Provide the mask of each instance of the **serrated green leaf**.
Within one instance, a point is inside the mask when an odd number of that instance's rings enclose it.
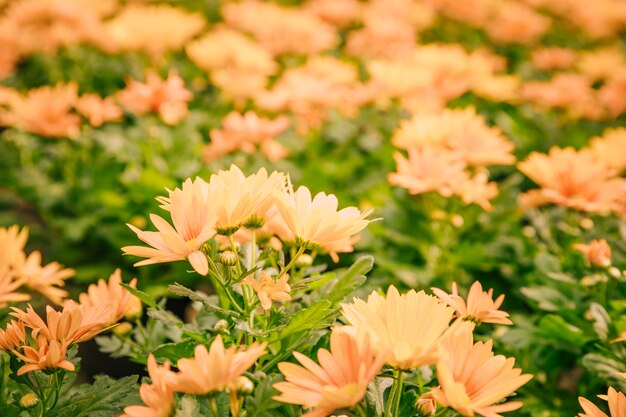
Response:
[[[536,302],[542,310],[554,312],[554,311],[574,309],[576,308],[576,303],[561,292],[552,287],[546,286],[537,286],[535,287],[525,287],[520,289],[521,293],[528,298]]]
[[[281,406],[281,404],[272,398],[279,392],[273,388],[273,384],[283,379],[278,373],[263,379],[256,387],[253,394],[247,398],[245,402],[246,408],[249,412],[248,417],[273,417],[275,414],[268,412]]]
[[[151,296],[146,293],[142,291],[132,287],[127,284],[123,283],[119,284],[126,289],[141,300],[143,303],[152,308],[156,308],[157,307],[157,303],[156,302]]]
[[[591,372],[596,374],[602,378],[610,380],[612,383],[618,386],[620,391],[626,391],[626,380],[619,374],[626,371],[626,367],[623,362],[614,360],[614,359],[606,357],[596,353],[591,353],[584,356],[582,362],[585,367]]]
[[[374,258],[371,256],[363,256],[358,259],[343,273],[337,274],[335,278],[323,284],[316,292],[324,299],[331,302],[333,305],[341,302],[353,292],[357,288],[361,286],[366,281],[366,273],[372,269],[374,264]]]
[[[148,316],[160,321],[169,326],[177,326],[183,324],[182,320],[174,314],[168,311],[156,308],[150,308],[146,311]]]
[[[296,332],[326,327],[330,324],[328,320],[332,318],[333,310],[331,307],[331,302],[327,300],[320,300],[307,308],[300,310],[290,317],[289,322],[283,329],[270,339],[273,342],[283,339]]]
[[[167,343],[160,346],[152,353],[158,358],[163,358],[168,359],[175,363],[181,358],[184,358],[193,356],[194,350],[198,343],[192,340],[186,340],[181,342],[173,343]]]

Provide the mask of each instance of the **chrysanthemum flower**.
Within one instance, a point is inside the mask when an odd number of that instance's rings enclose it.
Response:
[[[295,241],[300,245],[306,247],[312,245],[325,245],[340,241],[354,235],[364,229],[372,221],[365,218],[372,212],[369,210],[362,212],[357,207],[347,207],[338,211],[338,201],[335,195],[321,192],[312,197],[309,189],[303,185],[294,191],[290,184],[282,193],[277,193],[277,199],[276,203],[284,220],[291,234],[288,240]]]
[[[149,215],[158,232],[142,231],[133,225],[127,224],[137,235],[140,239],[152,247],[136,246],[127,246],[122,248],[125,254],[148,258],[135,264],[137,266],[168,262],[178,261],[187,259],[195,270],[202,275],[206,275],[208,271],[208,262],[206,256],[201,250],[202,245],[215,235],[216,214],[214,206],[217,200],[212,200],[207,197],[205,190],[207,185],[200,177],[193,181],[187,178],[181,189],[177,188],[169,193],[169,197],[162,197],[157,199],[162,203],[162,207],[170,212],[173,224],[173,228],[164,218],[154,214]]]
[[[12,269],[20,269],[26,258],[24,251],[25,245],[28,239],[28,228],[24,226],[20,232],[18,225],[14,225],[7,228],[3,227],[0,227],[0,247],[3,249],[0,252],[0,267],[5,266]]]
[[[608,243],[604,238],[599,240],[592,240],[589,244],[580,243],[574,244],[573,248],[583,254],[586,260],[590,265],[605,268],[611,265],[611,249]]]
[[[306,356],[298,352],[294,352],[294,356],[303,366],[285,362],[279,363],[278,367],[285,376],[286,381],[273,384],[275,388],[281,393],[275,400],[292,404],[300,404],[306,408],[314,408],[302,417],[324,417],[330,415],[334,410],[353,407],[361,401],[371,380],[378,374],[385,361],[385,352],[375,352],[371,347],[368,338],[360,338],[347,329],[336,328],[331,332],[330,341],[330,351],[321,348],[317,353],[319,365]]]
[[[82,115],[87,118],[92,127],[99,127],[108,122],[121,120],[123,116],[123,111],[114,101],[112,97],[103,98],[95,94],[86,94],[81,96],[76,104],[76,110]]]
[[[537,49],[532,52],[531,59],[532,64],[536,69],[544,71],[560,69],[566,69],[571,67],[575,64],[577,59],[576,52],[572,49],[556,47],[545,47],[543,48]]]
[[[79,294],[79,300],[80,304],[83,308],[96,309],[103,306],[109,306],[111,314],[106,324],[111,325],[126,317],[132,317],[140,314],[142,308],[141,301],[129,291],[120,285],[122,283],[121,270],[117,268],[106,283],[105,279],[101,279],[95,284],[91,284],[88,288],[87,292]],[[135,278],[129,282],[129,287],[136,288],[137,279]]]
[[[585,413],[579,413],[577,417],[622,417],[626,415],[626,397],[623,392],[618,392],[612,387],[610,387],[607,395],[599,395],[600,398],[608,402],[610,414],[608,415],[602,411],[595,405],[591,402],[583,397],[579,397],[579,402]]]
[[[289,275],[284,275],[278,279],[273,279],[268,272],[262,271],[259,277],[255,278],[251,275],[245,278],[241,283],[246,285],[250,285],[255,291],[264,310],[270,310],[272,305],[272,300],[283,301],[290,301],[291,299],[290,293],[291,289],[288,283]]]
[[[610,115],[616,118],[626,111],[626,69],[624,69],[615,72],[612,76],[600,90],[598,96],[600,102],[607,110]]]
[[[9,269],[8,265],[4,265],[0,264],[0,308],[3,308],[12,303],[30,300],[30,295],[21,293],[17,291],[24,282],[24,280],[16,276],[14,272]]]
[[[32,371],[59,368],[74,372],[75,366],[71,362],[66,359],[66,354],[69,341],[61,342],[57,340],[50,340],[41,337],[37,339],[36,349],[30,346],[22,346],[23,354],[15,350],[12,352],[26,364],[18,369],[17,374],[19,376]]]
[[[9,352],[20,347],[25,344],[26,338],[26,334],[24,324],[22,321],[11,320],[11,322],[7,324],[6,329],[0,329],[0,350],[5,350],[3,351]]]
[[[139,115],[143,115],[151,112],[158,114],[164,122],[171,125],[175,125],[185,117],[188,113],[187,102],[191,101],[193,97],[192,93],[185,88],[184,80],[178,74],[175,70],[171,70],[165,80],[161,79],[157,73],[153,71],[147,73],[145,83],[135,80],[129,79],[127,83],[127,87],[119,93],[119,99],[123,106],[133,113]]]
[[[504,300],[504,294],[502,294],[493,301],[493,288],[488,291],[484,291],[480,282],[476,281],[471,286],[467,297],[467,301],[458,295],[458,291],[456,283],[452,283],[452,293],[448,294],[443,290],[436,288],[431,288],[432,292],[438,297],[456,310],[456,317],[476,322],[500,324],[513,324],[508,318],[509,314],[499,309]]]
[[[366,334],[371,337],[373,346],[377,351],[389,351],[387,358],[387,363],[397,369],[407,370],[436,363],[437,357],[437,344],[440,337],[447,328],[455,311],[433,296],[427,295],[424,291],[416,292],[412,290],[402,296],[394,286],[390,286],[385,297],[376,292],[371,293],[366,301],[354,297],[352,304],[342,303],[342,314],[357,330]]]
[[[604,162],[611,168],[615,169],[619,173],[626,171],[626,128],[613,128],[605,131],[601,136],[592,138],[590,141],[590,150],[599,160]]]
[[[577,151],[572,148],[562,148],[552,147],[547,155],[535,152],[531,153],[529,157],[518,164],[518,169],[536,183],[543,187],[539,190],[533,190],[521,196],[521,203],[528,208],[551,203],[583,211],[605,213],[614,210],[619,210],[618,200],[621,194],[623,180],[616,177],[616,171],[603,162],[599,160],[588,150]]]
[[[123,414],[119,417],[169,417],[173,408],[174,400],[173,390],[171,386],[174,378],[174,374],[170,369],[170,363],[168,359],[163,366],[158,366],[154,356],[150,354],[147,361],[148,372],[151,380],[151,384],[141,384],[139,392],[140,396],[145,406],[134,405],[126,407]]]
[[[20,277],[23,279],[26,286],[35,291],[39,292],[55,304],[60,305],[68,294],[65,290],[61,289],[65,284],[65,280],[75,275],[75,270],[63,267],[59,263],[55,262],[42,266],[41,261],[41,253],[38,251],[32,251],[29,255],[19,272]]]
[[[233,345],[225,349],[221,336],[219,334],[213,341],[209,350],[203,345],[196,346],[193,358],[185,358],[178,361],[179,372],[176,376],[172,385],[175,391],[188,394],[205,395],[212,392],[224,390],[236,381],[265,351],[266,343],[254,343],[246,348]]]
[[[439,351],[439,359],[437,363],[437,375],[440,386],[432,390],[433,395],[440,405],[452,408],[464,417],[472,417],[476,414],[491,417],[500,417],[499,413],[518,409],[522,406],[522,402],[514,402],[498,403],[505,397],[509,395],[532,378],[530,374],[521,375],[521,369],[514,368],[514,358],[506,358],[501,355],[494,356],[492,349],[492,341],[473,343],[473,337],[470,327],[463,327],[442,339]]]

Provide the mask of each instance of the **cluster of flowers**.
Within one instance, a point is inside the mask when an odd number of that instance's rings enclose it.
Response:
[[[586,212],[604,214],[614,212],[626,219],[626,180],[621,176],[626,170],[626,128],[616,128],[605,131],[602,136],[591,139],[588,147],[578,150],[571,148],[551,148],[548,154],[533,152],[523,161],[518,164],[519,170],[540,186],[539,190],[531,190],[520,196],[521,204],[526,208],[532,208],[548,204],[554,204]]]
[[[397,172],[389,174],[389,183],[407,188],[410,194],[419,194],[434,191],[445,197],[457,195],[467,204],[476,203],[486,210],[492,209],[490,200],[497,195],[497,184],[488,181],[488,172],[485,168],[490,165],[508,165],[516,162],[512,153],[514,145],[508,141],[497,127],[489,127],[482,116],[478,115],[473,108],[456,110],[446,109],[439,112],[427,113],[419,113],[401,122],[392,139],[394,145],[407,151],[408,158],[398,151],[394,156],[397,164]]]

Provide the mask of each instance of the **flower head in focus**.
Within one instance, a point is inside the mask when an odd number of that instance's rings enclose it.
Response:
[[[37,338],[36,347],[26,346],[22,346],[23,354],[16,350],[12,352],[20,359],[26,363],[18,369],[17,374],[19,376],[29,372],[54,368],[61,368],[70,371],[75,371],[75,365],[66,359],[67,348],[69,344],[69,341],[60,342],[57,340],[50,340],[43,338]]]
[[[437,344],[440,337],[448,327],[453,315],[453,310],[435,297],[428,295],[423,291],[417,292],[411,290],[402,296],[394,286],[390,286],[385,298],[376,292],[371,293],[366,301],[356,298],[350,303],[342,303],[342,314],[352,326],[370,337],[374,350],[382,352],[388,351],[387,363],[395,368],[408,370],[422,366],[434,364],[437,359]]]
[[[108,282],[103,279],[98,280],[97,284],[91,284],[86,292],[79,295],[79,300],[80,304],[83,308],[96,309],[102,306],[111,306],[110,310],[111,314],[106,324],[111,325],[126,317],[132,317],[140,314],[142,308],[141,301],[129,291],[122,286],[121,270],[118,268],[110,275]],[[128,283],[129,287],[136,288],[137,279],[135,278]]]
[[[459,296],[456,283],[452,283],[452,293],[448,294],[440,289],[436,288],[431,289],[434,294],[456,310],[456,317],[467,320],[483,323],[505,324],[508,325],[513,323],[508,318],[509,314],[499,309],[504,300],[504,293],[493,301],[493,288],[488,291],[484,291],[480,282],[476,281],[471,286],[466,300]]]
[[[287,380],[273,385],[281,394],[273,399],[290,404],[299,404],[306,408],[314,408],[302,417],[322,417],[331,414],[334,410],[352,407],[359,403],[365,394],[368,385],[379,372],[385,362],[385,352],[377,352],[373,350],[367,338],[360,338],[348,329],[340,328],[334,328],[331,333],[330,340],[330,351],[323,349],[318,350],[318,357],[319,365],[306,356],[298,352],[294,352],[294,356],[303,366],[285,362],[279,363],[278,367]]]
[[[255,291],[264,310],[270,310],[272,305],[272,300],[283,301],[290,301],[291,299],[290,293],[291,289],[288,283],[289,278],[286,274],[277,279],[272,278],[268,272],[262,271],[259,278],[255,278],[251,275],[247,276],[241,283],[246,285],[250,285]]]
[[[579,413],[577,417],[621,417],[626,415],[626,396],[621,392],[616,391],[613,387],[609,387],[607,395],[599,395],[600,398],[608,402],[609,410],[609,415],[606,414],[590,401],[582,397],[579,397],[579,402],[585,413]]]

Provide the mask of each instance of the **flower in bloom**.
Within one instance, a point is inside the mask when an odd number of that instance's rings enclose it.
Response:
[[[57,262],[50,263],[44,266],[41,265],[41,253],[38,251],[34,251],[29,254],[19,273],[21,278],[24,279],[26,285],[31,289],[39,292],[55,304],[60,305],[68,294],[66,290],[59,288],[64,286],[65,280],[75,275],[74,269],[64,268]]]
[[[577,151],[569,147],[564,149],[552,147],[547,155],[535,152],[531,153],[527,159],[518,164],[518,169],[542,188],[538,190],[534,190],[522,195],[522,205],[530,208],[551,203],[583,211],[604,213],[619,209],[618,200],[621,194],[623,180],[615,178],[616,172],[594,156],[589,150]]]
[[[608,391],[608,395],[599,395],[600,398],[608,402],[609,410],[609,416],[598,408],[598,407],[588,400],[582,397],[579,397],[579,402],[585,413],[579,413],[577,417],[621,417],[626,415],[626,397],[623,392],[618,392],[611,386]]]
[[[11,322],[7,324],[6,329],[0,329],[0,350],[4,351],[9,352],[16,349],[25,344],[26,336],[25,328],[23,322],[19,321],[11,320]]]
[[[452,283],[452,293],[449,294],[442,290],[437,288],[431,288],[434,294],[450,306],[456,310],[456,317],[466,320],[485,323],[504,324],[508,325],[513,323],[507,318],[509,314],[499,309],[504,300],[504,293],[493,301],[493,288],[488,291],[484,291],[480,282],[476,281],[471,286],[467,297],[467,301],[458,295],[458,291],[456,283]]]
[[[370,210],[362,212],[356,207],[347,207],[338,211],[338,201],[335,195],[321,192],[312,197],[309,189],[303,185],[294,192],[290,183],[283,193],[277,194],[277,206],[291,234],[287,240],[292,240],[304,247],[318,245],[324,245],[343,240],[363,230],[372,220],[365,219],[372,211]]]
[[[21,293],[16,291],[23,284],[23,280],[19,278],[9,269],[8,265],[4,265],[0,264],[0,308],[4,308],[11,303],[30,300],[30,295]]]
[[[134,405],[126,407],[121,417],[169,417],[173,408],[174,400],[173,390],[171,385],[175,374],[170,370],[170,363],[168,359],[163,366],[158,366],[154,356],[150,354],[147,361],[148,372],[151,380],[151,384],[142,384],[139,391],[140,397],[146,406]]]
[[[268,272],[262,271],[259,278],[255,278],[251,275],[248,276],[240,283],[249,285],[254,289],[264,310],[270,310],[272,305],[272,300],[285,301],[290,301],[291,299],[290,293],[291,289],[288,283],[289,276],[285,274],[278,279],[273,279]]]
[[[605,268],[611,265],[611,249],[608,243],[604,238],[599,240],[592,240],[589,244],[580,243],[574,244],[573,248],[583,254],[587,262],[591,265],[598,267]]]
[[[142,308],[141,301],[129,291],[121,286],[122,280],[120,269],[116,269],[109,278],[108,282],[101,278],[96,284],[91,284],[88,288],[87,292],[79,295],[79,301],[81,306],[86,309],[96,309],[103,306],[110,306],[110,316],[106,323],[107,325],[111,325],[126,317],[132,317],[140,314]],[[129,287],[136,288],[137,279],[135,278],[129,282]]]
[[[626,128],[613,128],[605,131],[601,136],[592,138],[590,141],[590,151],[596,156],[598,160],[605,162],[608,166],[614,169],[619,173],[626,171]]]
[[[416,292],[412,290],[402,296],[394,286],[390,286],[385,297],[376,292],[371,293],[367,301],[355,298],[351,304],[342,303],[342,313],[351,325],[370,337],[374,348],[379,352],[388,351],[387,363],[397,369],[410,369],[425,365],[435,364],[437,357],[437,344],[440,337],[447,328],[453,316],[454,310],[433,296],[427,295],[424,291]]]
[[[349,330],[342,328],[334,328],[330,337],[330,351],[321,348],[317,354],[319,365],[306,356],[298,352],[294,352],[294,356],[303,366],[285,362],[280,362],[278,366],[287,381],[274,384],[274,388],[281,392],[279,396],[274,397],[275,400],[292,404],[300,404],[306,408],[314,408],[302,417],[324,417],[330,415],[334,410],[353,407],[361,401],[371,380],[376,376],[384,364],[385,358],[385,352],[375,352],[372,348],[368,339],[359,337]]]
[[[56,138],[67,137],[73,138],[78,135],[80,127],[80,120],[79,116],[70,112],[78,100],[78,86],[74,83],[64,85],[46,86],[29,90],[27,94],[19,97],[11,101],[9,113],[5,117],[4,121],[26,131],[43,136]]]
[[[81,96],[76,104],[76,110],[88,120],[92,127],[99,127],[108,122],[121,120],[123,114],[122,110],[114,101],[112,97],[103,98],[95,94],[86,94]]]
[[[200,177],[193,181],[187,178],[181,189],[177,188],[169,193],[169,197],[163,197],[159,199],[163,208],[170,212],[174,227],[160,216],[154,214],[150,215],[152,222],[157,228],[157,232],[143,231],[132,225],[127,225],[137,234],[138,238],[152,247],[136,246],[127,246],[122,248],[125,254],[148,258],[135,264],[137,266],[176,261],[188,259],[195,271],[204,276],[208,273],[208,262],[206,256],[201,250],[202,245],[215,235],[216,212],[213,206],[217,200],[210,200],[204,191],[206,184]]]
[[[151,54],[153,58],[160,59],[165,52],[181,49],[189,39],[201,31],[205,24],[204,18],[198,13],[187,13],[181,8],[165,5],[130,5],[125,8],[115,17],[106,23],[105,32],[112,42],[114,50],[145,51]]]
[[[254,343],[246,348],[233,345],[225,349],[221,336],[219,334],[213,341],[209,350],[203,345],[197,345],[194,351],[194,357],[181,359],[178,362],[179,371],[172,384],[175,391],[189,394],[204,395],[217,391],[221,391],[236,383],[238,379],[265,351],[266,343]]]
[[[547,31],[550,25],[550,19],[543,15],[534,11],[531,7],[515,2],[499,4],[490,19],[486,21],[485,30],[489,38],[497,42],[527,44],[536,40]]]
[[[499,413],[518,409],[522,406],[522,402],[514,402],[498,403],[504,398],[509,395],[532,378],[531,374],[521,374],[521,369],[514,368],[514,358],[506,358],[501,355],[494,356],[492,349],[492,341],[473,343],[473,337],[470,327],[463,327],[447,336],[441,342],[439,352],[439,359],[437,363],[437,375],[440,386],[433,389],[432,393],[437,402],[443,406],[452,408],[464,417],[472,417],[476,414],[485,416],[498,417]]]
[[[531,60],[534,67],[539,70],[547,70],[564,69],[572,67],[576,62],[577,57],[575,51],[567,48],[551,47],[544,47],[546,48],[537,49],[532,52]]]
[[[28,346],[22,346],[23,354],[17,351],[12,352],[26,364],[18,369],[17,374],[19,376],[32,371],[49,369],[54,368],[61,368],[70,371],[74,371],[75,367],[71,362],[66,359],[66,354],[69,343],[68,341],[61,342],[57,340],[50,340],[43,338],[38,338],[37,343],[35,348]]]
[[[612,74],[612,76],[600,90],[598,96],[600,102],[607,110],[610,115],[614,117],[617,117],[626,111],[626,70],[623,69]]]
[[[187,104],[193,97],[192,93],[185,88],[184,81],[175,70],[171,70],[165,80],[161,79],[157,73],[151,70],[147,74],[145,83],[135,80],[130,79],[127,83],[127,87],[119,93],[119,99],[123,106],[136,115],[142,115],[153,112],[159,115],[164,122],[171,125],[175,125],[188,114],[188,109]]]
[[[427,392],[419,397],[416,403],[417,408],[422,414],[426,416],[431,415],[431,416],[435,415],[437,406],[436,401],[432,393],[433,392]]]
[[[259,117],[256,113],[249,111],[244,114],[233,112],[229,113],[222,121],[223,129],[212,129],[210,133],[211,143],[204,148],[205,160],[212,161],[237,149],[252,155],[258,145],[260,150],[269,160],[274,161],[287,157],[288,150],[274,138],[289,128],[289,121],[287,117],[282,116],[274,120]]]

